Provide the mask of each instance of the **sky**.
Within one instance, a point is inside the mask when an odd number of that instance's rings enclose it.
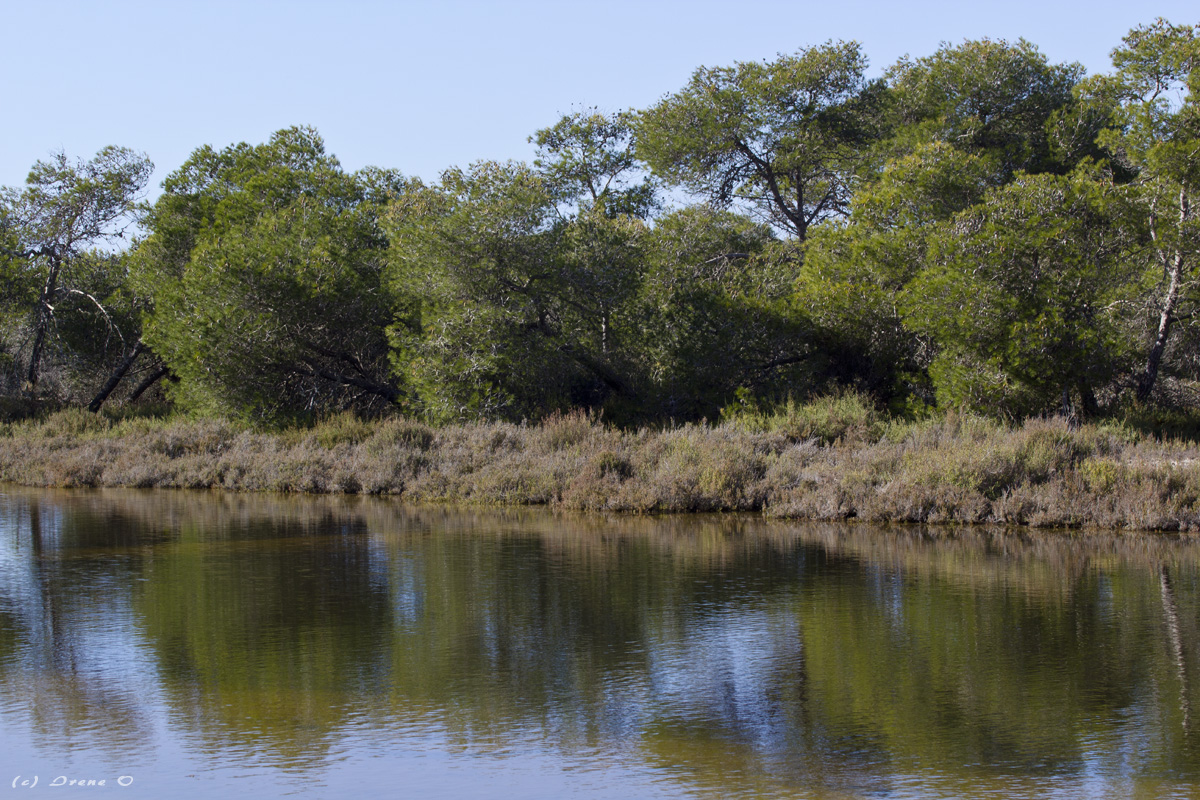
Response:
[[[155,187],[199,146],[265,142],[273,131],[294,125],[312,125],[349,171],[373,164],[434,181],[443,169],[486,159],[533,159],[529,135],[575,110],[643,108],[684,86],[695,68],[771,58],[830,40],[859,40],[877,75],[906,53],[916,58],[968,39],[1028,39],[1053,62],[1079,61],[1092,73],[1109,71],[1109,53],[1130,29],[1161,16],[1177,24],[1200,22],[1196,0],[1134,3],[1012,0],[1008,2],[873,2],[613,0],[492,0],[421,2],[226,0],[91,0],[0,0],[0,64],[7,79],[0,91],[0,185],[21,186],[34,162],[62,149],[70,157],[89,158],[109,143],[145,152],[156,164]]]

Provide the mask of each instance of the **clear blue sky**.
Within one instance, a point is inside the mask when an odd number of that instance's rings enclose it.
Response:
[[[496,2],[318,2],[258,0],[60,2],[45,0],[0,0],[0,56],[6,78],[0,98],[0,185],[20,186],[33,162],[60,148],[72,156],[90,156],[107,143],[145,151],[157,165],[156,184],[199,146],[264,141],[272,131],[295,124],[314,125],[348,170],[374,164],[433,180],[443,168],[483,159],[532,158],[528,135],[575,108],[597,105],[604,110],[644,107],[684,84],[695,68],[765,58],[831,39],[858,39],[878,73],[904,54],[928,55],[943,41],[1027,38],[1053,61],[1080,61],[1093,73],[1109,69],[1108,54],[1130,28],[1161,15],[1176,23],[1200,22],[1200,4],[1189,2],[931,2],[683,1]]]

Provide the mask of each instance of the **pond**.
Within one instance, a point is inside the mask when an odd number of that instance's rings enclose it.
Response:
[[[782,523],[746,516],[646,518],[559,515],[551,512],[414,508],[383,500],[124,491],[34,491],[0,486],[0,787],[13,797],[65,794],[138,798],[205,798],[225,795],[532,798],[1181,797],[1200,793],[1200,611],[1200,539],[1176,536]]]

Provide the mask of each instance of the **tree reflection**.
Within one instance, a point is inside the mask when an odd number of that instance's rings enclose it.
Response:
[[[1189,698],[1186,662],[1182,633],[1177,604],[1168,566],[1164,563],[1160,565],[1159,572],[1163,610],[1173,658],[1179,680],[1179,704],[1185,736],[1190,732],[1190,702]]]
[[[1184,537],[1021,535],[1000,531],[783,524],[736,516],[657,519],[405,508],[371,500],[119,493],[9,495],[0,509],[4,586],[0,590],[0,678],[9,694],[38,699],[51,732],[102,718],[115,738],[136,739],[163,714],[192,747],[215,754],[232,750],[303,769],[327,759],[346,736],[446,743],[475,752],[510,753],[517,743],[640,761],[706,793],[796,791],[885,792],[907,779],[949,788],[984,779],[1012,789],[1014,777],[1200,775],[1200,753],[1188,734],[1200,583],[1200,550]],[[152,691],[113,675],[150,675]]]

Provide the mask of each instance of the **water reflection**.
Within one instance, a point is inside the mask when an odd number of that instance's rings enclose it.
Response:
[[[1035,534],[998,531],[779,524],[738,516],[668,519],[575,517],[536,512],[415,509],[362,499],[121,492],[62,493],[5,489],[0,501],[0,740],[14,771],[141,770],[140,791],[198,797],[234,788],[277,794],[385,787],[398,772],[423,795],[644,796],[1109,796],[1190,794],[1200,783],[1200,752],[1191,718],[1200,643],[1200,545],[1187,537]]]

